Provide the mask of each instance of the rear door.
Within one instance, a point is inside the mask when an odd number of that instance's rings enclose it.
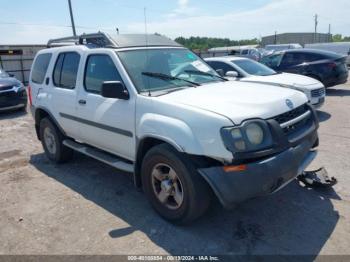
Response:
[[[126,100],[101,97],[101,88],[104,81],[118,81],[125,83],[120,73],[122,69],[121,64],[112,50],[108,50],[102,51],[94,50],[84,56],[84,66],[85,70],[82,76],[83,78],[79,86],[77,123],[79,123],[81,141],[130,160],[134,160],[135,154],[135,139],[134,135],[135,119],[135,98],[129,90],[130,99]]]
[[[279,71],[293,73],[300,73],[300,69],[305,61],[306,60],[304,54],[302,53],[290,52],[286,52],[283,57],[281,62],[278,68]]]
[[[48,82],[51,90],[50,103],[51,111],[54,115],[55,118],[68,136],[75,138],[79,138],[79,131],[77,123],[72,119],[77,113],[77,75],[81,73],[79,67],[81,60],[81,54],[77,51],[68,51],[66,52],[60,52],[55,55],[54,65],[52,71],[51,78]]]
[[[30,85],[30,95],[29,99],[31,99],[34,106],[40,106],[46,102],[45,100],[40,100],[41,96],[38,96],[40,92],[45,93],[49,91],[46,87],[47,87],[46,83],[44,83],[47,75],[48,74],[48,70],[52,57],[52,53],[48,52],[46,53],[41,52],[41,53],[37,55],[32,66],[31,70],[29,83]]]

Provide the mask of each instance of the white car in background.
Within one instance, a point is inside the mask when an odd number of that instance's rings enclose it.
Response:
[[[324,104],[326,91],[324,86],[320,81],[306,76],[288,73],[278,73],[266,66],[250,59],[238,57],[227,56],[225,57],[220,57],[206,58],[205,61],[214,69],[231,80],[237,80],[247,82],[261,83],[294,89],[303,92],[307,97],[309,101],[315,108],[319,108]]]

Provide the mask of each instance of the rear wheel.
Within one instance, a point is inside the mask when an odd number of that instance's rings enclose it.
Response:
[[[40,123],[40,137],[46,156],[52,161],[56,163],[62,163],[67,161],[71,159],[73,154],[73,150],[63,145],[63,141],[65,138],[63,134],[59,130],[52,122],[49,118],[43,118]]]
[[[146,155],[142,164],[142,180],[144,190],[151,204],[158,213],[164,218],[173,223],[182,224],[188,223],[201,216],[209,208],[211,197],[211,192],[208,185],[198,173],[191,162],[180,153],[167,144],[161,144],[151,149]]]

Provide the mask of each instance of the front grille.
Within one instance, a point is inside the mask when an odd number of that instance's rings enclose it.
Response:
[[[308,111],[308,107],[305,103],[304,105],[298,107],[292,110],[285,113],[279,115],[273,118],[275,120],[280,124],[284,123],[296,118],[301,115]]]
[[[307,104],[298,107],[290,111],[277,116],[272,119],[276,120],[280,125],[282,124],[292,120],[302,115],[308,111],[309,111]],[[311,117],[307,117],[295,123],[290,125],[283,128],[284,133],[289,136],[298,131],[302,129],[307,123],[310,118]]]
[[[318,89],[312,90],[311,92],[311,96],[314,97],[320,97],[324,95],[325,93],[325,88],[320,88]]]
[[[0,91],[3,91],[10,90],[14,87],[12,86],[0,86]]]

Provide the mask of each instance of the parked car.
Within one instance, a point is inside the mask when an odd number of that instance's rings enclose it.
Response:
[[[297,49],[293,50],[287,50],[263,57],[261,61],[264,64],[278,72],[286,72],[304,75],[314,78],[323,83],[325,87],[329,87],[347,82],[348,74],[348,69],[346,65],[346,57],[335,53],[320,50],[306,49]]]
[[[222,70],[223,75],[229,79],[242,81],[260,83],[295,89],[304,93],[307,97],[309,101],[314,107],[319,108],[322,106],[325,100],[325,88],[322,83],[315,79],[305,76],[288,73],[279,73],[262,64],[246,58],[227,56],[223,57],[206,58],[205,60],[214,70]]]
[[[256,48],[242,48],[238,50],[231,51],[230,55],[235,56],[244,57],[252,59],[256,61],[259,61],[261,59],[261,55],[260,51]]]
[[[103,33],[70,38],[73,45],[42,50],[37,53],[30,74],[30,103],[37,134],[49,159],[56,163],[68,161],[74,150],[90,156],[121,170],[132,173],[135,185],[142,188],[154,209],[164,218],[175,223],[187,223],[200,216],[207,210],[212,196],[216,196],[226,208],[232,208],[235,204],[251,198],[276,192],[291,181],[306,168],[316,155],[318,121],[314,109],[308,105],[306,96],[298,91],[273,86],[227,80],[221,77],[195,54],[172,40],[158,35],[119,35],[113,39]],[[48,46],[69,40],[65,38],[48,41]]]
[[[292,49],[298,49],[303,48],[300,44],[294,43],[292,44],[273,44],[267,45],[264,47],[265,51],[272,53],[274,52],[287,50]]]
[[[306,48],[322,50],[334,52],[342,55],[347,56],[347,58],[346,62],[348,67],[350,67],[350,42],[334,42],[330,43],[322,43],[306,44],[305,46]]]
[[[25,109],[27,105],[27,96],[25,88],[23,84],[18,80],[11,75],[10,75],[4,70],[0,68],[0,112],[17,109]]]

